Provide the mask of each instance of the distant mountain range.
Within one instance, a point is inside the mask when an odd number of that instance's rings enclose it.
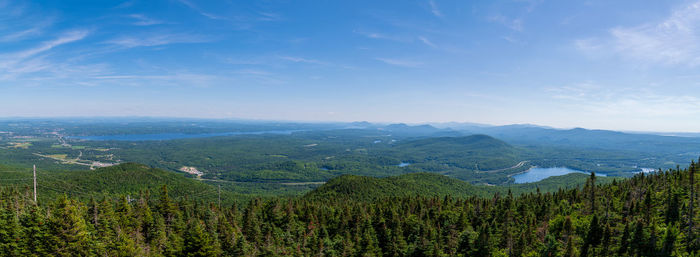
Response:
[[[567,129],[557,129],[549,127],[527,124],[519,124],[500,126],[491,126],[482,124],[466,123],[444,123],[438,124],[439,128],[431,125],[409,125],[401,123],[382,126],[364,122],[365,128],[374,128],[391,132],[397,135],[418,137],[461,136],[476,134],[484,134],[504,141],[511,144],[526,145],[541,145],[627,151],[644,152],[662,152],[666,153],[700,155],[700,133],[659,133],[623,132],[607,130],[593,130],[581,128]]]

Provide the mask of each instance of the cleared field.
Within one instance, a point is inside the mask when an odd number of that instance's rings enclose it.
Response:
[[[10,144],[10,148],[15,148],[28,149],[28,148],[33,145],[29,142],[12,142],[8,144]]]
[[[65,160],[67,158],[67,154],[53,154],[49,155],[45,155],[50,158],[57,159]]]

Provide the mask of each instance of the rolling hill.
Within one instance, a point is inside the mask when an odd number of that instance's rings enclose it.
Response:
[[[119,165],[91,170],[61,171],[39,171],[37,176],[39,201],[46,199],[54,199],[58,196],[65,194],[69,196],[80,198],[87,198],[118,197],[128,195],[134,196],[142,192],[158,192],[163,185],[167,185],[170,196],[174,198],[185,198],[208,201],[218,201],[218,187],[189,178],[177,173],[149,167],[145,165],[133,163],[128,163]],[[0,167],[4,186],[10,185],[21,191],[26,191],[27,196],[31,196],[32,175],[31,171],[18,170],[7,167]],[[227,191],[222,191],[221,195],[224,202],[231,202],[240,198],[236,195]]]
[[[380,178],[350,175],[345,175],[332,179],[323,185],[306,194],[305,198],[318,199],[344,199],[362,201],[369,201],[383,198],[420,196],[425,197],[440,197],[448,195],[457,198],[463,198],[475,196],[480,197],[491,197],[496,193],[505,194],[510,190],[515,194],[534,192],[538,189],[542,192],[553,192],[563,188],[574,188],[585,184],[590,175],[574,173],[561,176],[551,177],[535,183],[515,184],[508,186],[493,186],[473,185],[455,178],[433,173],[411,173],[398,176]],[[614,178],[604,177],[597,177],[597,183],[603,184],[612,182]]]
[[[405,142],[397,145],[392,149],[397,156],[406,162],[415,163],[423,163],[430,162],[449,165],[460,168],[472,170],[490,170],[511,167],[519,162],[519,150],[516,148],[502,141],[487,135],[469,135],[471,136],[453,137],[437,137],[414,140]]]
[[[455,197],[482,196],[487,196],[493,193],[485,188],[478,187],[462,181],[439,174],[429,173],[412,173],[404,175],[380,178],[350,175],[345,175],[332,179],[320,187],[308,193],[305,197],[319,199],[323,198],[328,199],[342,199],[367,200],[390,197],[401,197],[421,195],[422,196],[438,196],[451,195]]]

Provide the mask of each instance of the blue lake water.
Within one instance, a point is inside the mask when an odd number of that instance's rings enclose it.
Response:
[[[222,136],[243,135],[279,134],[290,134],[301,130],[281,130],[279,131],[266,131],[244,132],[235,132],[213,133],[190,134],[180,133],[171,133],[149,134],[137,134],[115,135],[91,136],[81,136],[69,137],[71,138],[95,141],[155,141],[179,139],[196,138],[202,138]]]
[[[566,168],[567,167],[558,167],[554,168],[533,168],[523,173],[511,176],[515,179],[515,183],[528,183],[540,181],[549,177],[554,176],[559,176],[568,174],[573,173],[579,173],[590,174],[590,173],[578,170]],[[605,174],[596,174],[596,176],[605,176]]]

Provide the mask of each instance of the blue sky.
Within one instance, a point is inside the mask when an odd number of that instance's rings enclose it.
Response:
[[[210,1],[179,0],[163,1],[26,1],[0,0],[0,116],[155,116],[323,121],[426,122],[474,122],[494,124],[528,123],[558,127],[577,127],[645,131],[700,131],[700,1],[558,1],[536,0],[496,1]]]

